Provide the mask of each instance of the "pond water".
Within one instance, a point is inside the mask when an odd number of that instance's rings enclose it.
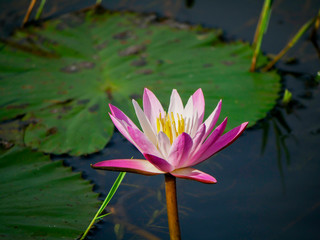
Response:
[[[294,57],[298,60],[291,64],[281,61],[277,66],[283,77],[283,88],[289,89],[293,95],[293,102],[287,107],[282,107],[280,103],[265,118],[249,129],[232,145],[202,164],[198,168],[216,177],[219,182],[215,185],[207,185],[196,182],[178,179],[177,183],[180,221],[183,239],[291,239],[320,240],[319,224],[320,220],[320,150],[319,146],[320,136],[320,89],[314,77],[320,69],[319,59],[316,49],[306,34],[288,54],[286,59]],[[127,174],[117,193],[107,209],[115,214],[105,217],[89,235],[87,239],[169,239],[165,206],[164,185],[164,176],[149,177],[132,174]],[[246,0],[242,1],[211,1],[207,0],[183,1],[167,1],[103,1],[103,5],[110,10],[126,9],[141,12],[155,12],[161,16],[169,16],[181,21],[223,29],[227,41],[240,39],[251,42],[263,1]],[[262,48],[265,53],[277,53],[305,22],[315,15],[319,6],[316,1],[284,1],[276,1],[267,33],[264,38]],[[92,170],[89,165],[102,160],[118,158],[142,157],[140,153],[116,131],[110,142],[102,152],[85,157],[75,158],[64,156],[67,165],[71,165],[75,171],[82,171],[85,178],[91,180],[95,185],[95,190],[104,198],[116,177],[117,173]],[[6,9],[1,2],[1,20],[3,27],[1,34],[7,34],[21,23],[26,4],[24,0],[15,5],[7,1]],[[94,1],[74,1],[61,1],[49,2],[43,17],[50,17],[88,6]]]

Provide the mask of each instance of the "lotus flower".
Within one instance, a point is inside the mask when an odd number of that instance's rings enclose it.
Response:
[[[225,118],[221,124],[214,129],[221,111],[221,100],[208,118],[203,123],[205,107],[205,103],[202,90],[198,89],[189,99],[184,108],[181,98],[175,88],[172,92],[168,111],[166,112],[157,98],[150,90],[146,88],[143,95],[143,111],[135,100],[132,100],[134,108],[142,129],[142,132],[121,110],[110,104],[111,115],[109,114],[114,124],[121,133],[127,139],[143,154],[146,159],[122,159],[108,160],[96,163],[91,167],[99,169],[130,172],[147,175],[170,174],[178,178],[190,179],[205,183],[216,183],[216,179],[210,175],[191,167],[206,160],[229,145],[239,137],[246,127],[249,122],[246,122],[224,134],[223,133],[227,124],[227,118]]]

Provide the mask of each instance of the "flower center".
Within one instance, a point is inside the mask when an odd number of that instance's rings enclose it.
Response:
[[[168,137],[170,140],[171,145],[174,139],[185,131],[185,121],[181,114],[179,115],[177,112],[176,119],[173,113],[171,111],[171,114],[168,114],[165,112],[163,117],[160,112],[158,119],[157,117],[157,133],[160,133],[158,132],[163,131]]]

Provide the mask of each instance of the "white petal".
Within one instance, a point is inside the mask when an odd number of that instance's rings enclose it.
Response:
[[[194,113],[194,107],[192,96],[191,96],[188,101],[184,109],[184,114],[182,115],[186,118],[192,118],[192,117]]]
[[[182,101],[179,94],[178,93],[176,89],[173,89],[170,100],[170,106],[169,104],[168,114],[172,113],[171,112],[176,116],[177,112],[180,116],[180,114],[183,114],[184,109]]]
[[[155,146],[156,146],[157,142],[156,135],[149,121],[146,117],[144,113],[138,103],[133,99],[132,101],[133,103],[134,108],[142,129],[144,133]]]
[[[196,111],[192,119],[192,125],[190,127],[190,136],[193,138],[195,135],[199,127],[198,125],[199,123],[198,118],[198,114]]]
[[[171,146],[171,145],[170,141],[168,137],[164,132],[160,131],[158,134],[157,139],[158,137],[158,146],[160,151],[163,155],[165,158],[166,159],[167,159]]]

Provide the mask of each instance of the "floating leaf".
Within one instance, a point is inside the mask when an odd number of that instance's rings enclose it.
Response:
[[[83,231],[98,207],[97,194],[92,192],[92,185],[87,181],[82,180],[79,173],[73,173],[70,168],[63,167],[62,161],[51,161],[48,156],[26,149],[15,147],[0,154],[0,188],[1,194],[0,203],[0,223],[0,239],[30,239],[34,240],[41,239],[51,240],[58,239],[76,239]]]
[[[205,93],[207,115],[213,110],[219,99],[223,99],[223,115],[230,117],[229,129],[245,121],[249,121],[251,126],[259,119],[263,118],[274,105],[278,96],[280,76],[275,72],[261,73],[249,73],[252,50],[248,43],[238,42],[226,43],[220,40],[221,31],[204,29],[198,26],[191,26],[168,20],[159,21],[152,15],[141,15],[133,13],[110,12],[98,13],[90,11],[66,15],[54,20],[46,21],[39,27],[32,26],[24,30],[19,31],[1,47],[0,58],[1,97],[0,104],[0,120],[12,119],[18,116],[24,116],[22,120],[31,124],[25,129],[25,145],[47,152],[59,154],[66,153],[78,155],[100,151],[109,140],[113,131],[113,125],[107,114],[107,106],[109,101],[133,117],[133,108],[130,100],[134,98],[141,102],[143,88],[147,87],[155,92],[162,102],[168,103],[172,88],[177,88],[185,101],[196,89],[201,87]],[[260,56],[258,67],[267,62],[265,56]]]

